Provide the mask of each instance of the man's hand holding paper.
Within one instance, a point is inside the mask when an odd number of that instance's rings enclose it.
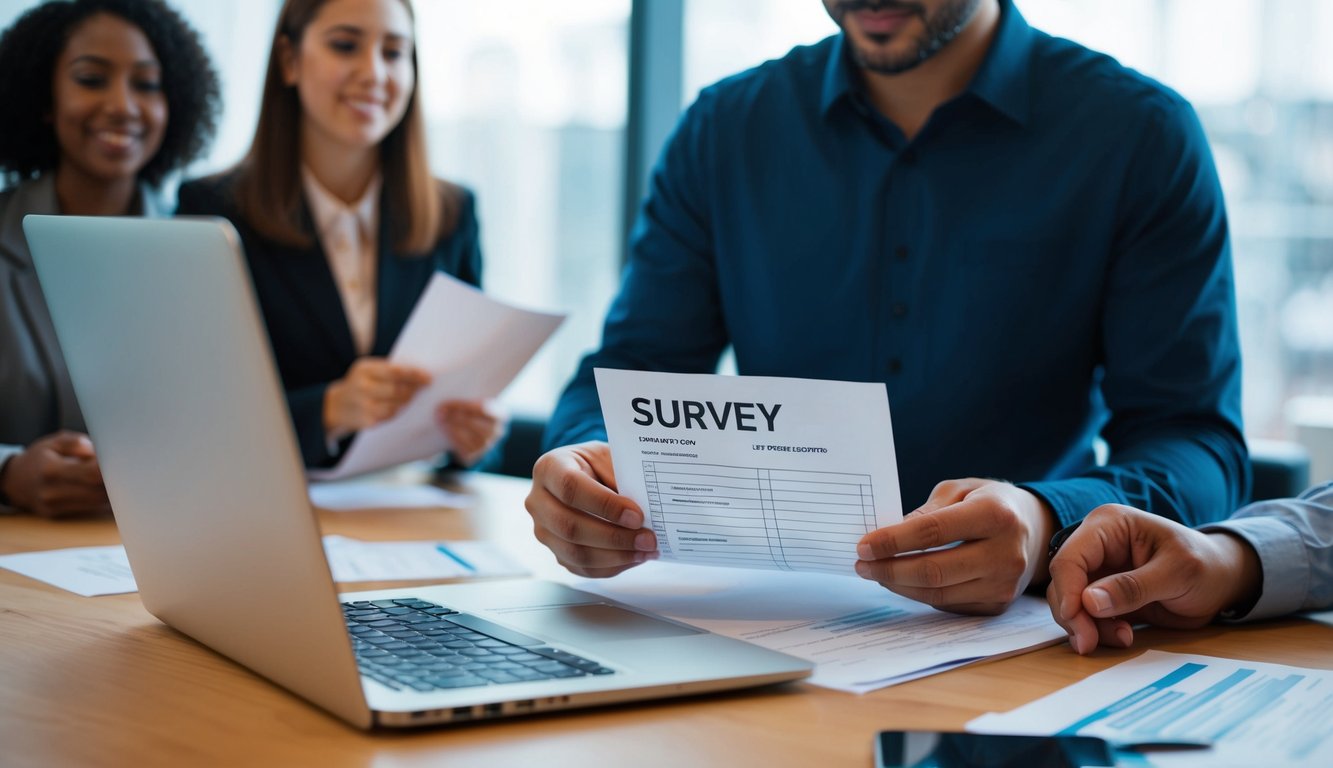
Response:
[[[1046,546],[1054,532],[1055,519],[1038,497],[1007,482],[971,478],[941,482],[924,505],[905,517],[901,523],[870,532],[858,543],[856,572],[894,592],[944,610],[969,614],[999,614],[1032,583],[1046,581]]]

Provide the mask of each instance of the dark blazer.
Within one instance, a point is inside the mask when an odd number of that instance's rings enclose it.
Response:
[[[87,431],[37,276],[21,224],[27,214],[60,214],[52,172],[0,192],[0,467],[34,441],[59,430]],[[154,191],[141,184],[135,212],[150,217],[167,215]],[[0,501],[0,512],[7,508]]]
[[[338,457],[330,452],[323,424],[323,401],[328,384],[343,377],[358,356],[332,272],[317,236],[309,248],[283,246],[258,236],[238,215],[233,193],[233,173],[188,182],[180,187],[178,215],[216,215],[230,220],[240,235],[306,467],[330,467]],[[481,260],[474,198],[465,190],[455,231],[441,239],[428,254],[414,256],[398,253],[391,239],[393,213],[385,197],[381,197],[378,248],[376,328],[370,355],[386,357],[433,273],[439,270],[475,286],[480,286]],[[315,231],[308,210],[304,214],[310,233]]]

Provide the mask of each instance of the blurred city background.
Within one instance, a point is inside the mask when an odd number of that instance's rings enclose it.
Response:
[[[597,343],[604,311],[617,285],[624,248],[627,185],[642,185],[642,168],[627,140],[640,136],[640,158],[654,156],[671,119],[707,84],[836,31],[818,0],[510,0],[502,4],[467,0],[415,0],[421,75],[435,174],[470,185],[479,196],[487,291],[521,305],[569,312],[567,324],[504,397],[515,412],[545,416],[581,355]],[[1333,2],[1318,0],[1017,0],[1017,6],[1034,26],[1105,52],[1178,90],[1195,105],[1208,132],[1227,197],[1233,233],[1245,369],[1245,417],[1251,438],[1295,438],[1294,418],[1325,418],[1310,413],[1333,402],[1333,58],[1323,46],[1333,39]],[[243,155],[251,135],[277,0],[170,0],[201,32],[223,78],[226,109],[218,140],[190,175],[222,170]],[[631,37],[654,49],[654,68],[637,96],[667,108],[632,118]],[[0,0],[0,25],[6,25],[33,2]]]

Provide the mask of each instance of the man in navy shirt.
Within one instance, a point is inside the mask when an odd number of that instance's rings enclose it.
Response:
[[[1050,534],[1104,503],[1127,504],[1192,525],[1209,522],[1245,500],[1248,466],[1239,417],[1240,367],[1226,217],[1216,173],[1198,119],[1181,96],[1101,55],[1030,28],[1009,0],[919,0],[913,3],[824,1],[842,33],[706,88],[681,120],[663,153],[637,224],[624,285],[607,318],[602,348],[585,359],[554,413],[527,505],[539,537],[573,573],[607,577],[654,556],[656,542],[637,505],[617,493],[592,373],[594,367],[710,372],[729,344],[742,374],[883,381],[892,407],[904,505],[917,508],[901,523],[869,533],[859,544],[857,571],[891,590],[954,612],[998,613],[1029,586],[1046,582]],[[1092,446],[1099,433],[1109,446],[1109,461],[1098,466]]]

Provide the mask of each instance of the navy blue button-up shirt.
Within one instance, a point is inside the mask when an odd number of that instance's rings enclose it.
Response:
[[[730,344],[741,374],[885,382],[888,391],[905,509],[922,504],[939,481],[972,476],[1016,481],[1046,500],[1065,526],[1105,502],[1127,503],[1192,524],[1216,520],[1240,505],[1247,493],[1248,466],[1239,413],[1240,365],[1224,201],[1202,129],[1189,105],[1174,92],[1102,55],[1035,30],[1005,1],[995,39],[970,88],[938,109],[911,142],[868,103],[838,35],[708,87],[680,121],[661,158],[636,227],[624,284],[607,317],[602,348],[585,359],[547,427],[548,446],[606,438],[591,370],[600,367],[686,372],[710,372]],[[1098,466],[1092,446],[1099,433],[1109,445],[1109,462]]]

